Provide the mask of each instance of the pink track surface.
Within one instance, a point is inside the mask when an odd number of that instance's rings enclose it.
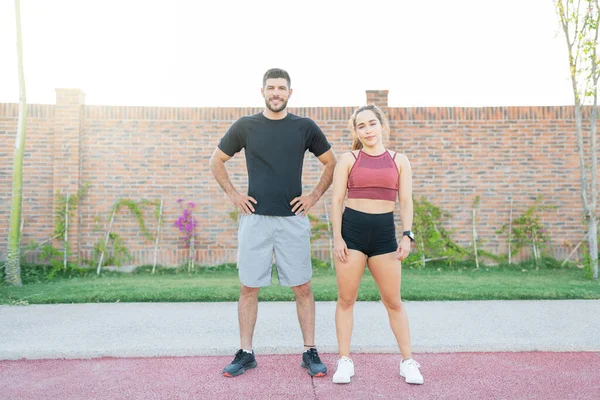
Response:
[[[526,353],[470,353],[416,354],[414,358],[420,363],[426,384],[420,386],[408,385],[398,374],[399,355],[386,354],[357,354],[353,356],[356,375],[349,385],[334,385],[331,380],[335,367],[336,355],[329,354],[320,355],[329,369],[329,376],[322,378],[311,378],[300,365],[300,355],[257,355],[258,367],[234,378],[223,377],[220,371],[233,357],[108,358],[84,360],[25,360],[0,362],[0,399],[215,399],[405,399],[600,399],[600,353],[553,353],[530,352]]]

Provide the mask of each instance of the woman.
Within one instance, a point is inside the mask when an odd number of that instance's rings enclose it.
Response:
[[[344,154],[340,157],[334,173],[332,214],[331,219],[333,228],[335,265],[338,289],[338,298],[336,308],[336,330],[340,357],[333,379],[333,383],[349,383],[354,373],[354,364],[350,356],[350,346],[353,323],[353,307],[357,297],[360,281],[367,263],[380,292],[381,299],[386,308],[390,324],[403,357],[400,367],[400,374],[408,383],[422,384],[423,380],[418,363],[412,359],[408,319],[400,296],[401,282],[401,263],[409,254],[414,237],[411,231],[413,216],[411,166],[406,156],[384,148],[384,142],[389,136],[389,124],[383,112],[372,104],[358,108],[352,115],[349,124],[353,139],[352,151]],[[398,195],[403,231],[402,239],[397,244],[393,213]],[[347,193],[347,198],[344,212],[343,207]]]

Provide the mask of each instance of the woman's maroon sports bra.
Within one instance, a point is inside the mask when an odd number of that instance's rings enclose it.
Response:
[[[397,166],[394,160],[397,153],[392,157],[387,150],[379,156],[372,156],[360,150],[358,157],[351,151],[356,160],[351,169],[348,179],[348,198],[365,199],[371,199],[395,201],[399,185],[399,175]]]

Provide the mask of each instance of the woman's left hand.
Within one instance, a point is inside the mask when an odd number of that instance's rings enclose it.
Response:
[[[396,258],[401,261],[402,261],[407,258],[410,253],[411,247],[411,241],[409,237],[407,236],[403,236],[396,252]]]

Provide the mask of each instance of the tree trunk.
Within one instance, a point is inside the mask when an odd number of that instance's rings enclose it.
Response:
[[[594,1],[596,15],[596,19],[594,23],[594,38],[593,42],[595,45],[592,49],[592,65],[591,74],[593,82],[593,102],[590,121],[591,127],[591,184],[590,215],[588,223],[589,231],[588,235],[592,273],[595,280],[598,280],[598,256],[597,233],[597,222],[596,209],[598,193],[597,182],[598,177],[597,142],[598,97],[598,83],[599,79],[598,70],[597,52],[600,16],[600,7],[597,0]]]
[[[22,58],[22,44],[20,14],[20,4],[19,0],[15,0],[16,23],[17,33],[17,44],[18,66],[20,90],[18,124],[17,133],[15,143],[15,149],[13,167],[12,193],[11,212],[9,226],[7,257],[5,268],[5,279],[8,285],[22,286],[21,276],[20,253],[20,227],[22,204],[22,175],[25,140],[27,108],[26,101],[26,93]]]
[[[598,278],[598,256],[597,223],[595,216],[588,220],[588,244],[590,253],[592,277],[597,280]]]
[[[598,258],[597,237],[597,219],[596,215],[597,193],[597,130],[598,80],[599,82],[597,48],[600,23],[599,4],[598,0],[583,2],[556,0],[556,6],[562,30],[565,36],[568,49],[569,64],[571,81],[574,98],[574,104],[576,123],[577,147],[579,162],[581,189],[581,197],[585,221],[588,225],[588,240],[593,276],[597,279]],[[578,77],[585,80],[586,86],[591,83],[591,93],[593,100],[590,122],[591,128],[591,176],[588,180],[582,129],[582,112],[586,97],[589,93],[589,88],[585,87],[585,91],[580,92]],[[590,197],[588,200],[588,184],[590,192]]]
[[[424,269],[426,261],[425,259],[425,255],[424,240],[423,239],[419,240],[419,241],[421,249],[422,256],[421,257],[422,266]]]

